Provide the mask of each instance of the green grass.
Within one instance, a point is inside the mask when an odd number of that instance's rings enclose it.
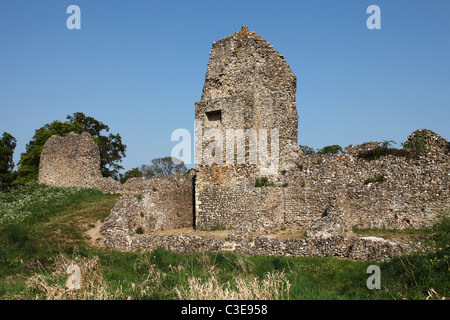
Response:
[[[437,252],[399,257],[387,262],[357,262],[344,259],[326,258],[305,258],[262,256],[244,256],[231,253],[199,253],[177,254],[161,249],[150,252],[122,252],[90,245],[84,233],[95,221],[105,219],[118,196],[101,194],[98,190],[53,188],[31,185],[12,193],[0,195],[0,209],[5,202],[11,204],[0,210],[0,218],[15,211],[17,220],[8,219],[0,228],[0,299],[44,299],[51,292],[44,288],[63,288],[67,276],[64,272],[67,260],[82,265],[82,277],[95,285],[86,290],[89,298],[130,299],[178,299],[180,291],[193,292],[193,278],[201,284],[217,282],[216,287],[238,290],[238,280],[243,279],[250,284],[254,279],[262,285],[268,274],[278,276],[275,281],[289,281],[289,293],[284,286],[277,296],[283,299],[418,299],[449,297],[450,289],[449,264],[449,237],[450,225],[448,217],[443,217],[440,223],[427,232],[438,248]],[[366,286],[368,275],[365,270],[374,263],[381,268],[381,290],[369,290]],[[30,202],[24,215],[14,209],[15,196],[18,200],[26,198],[36,202],[34,207]],[[103,296],[92,288],[104,288],[108,294]],[[40,201],[42,195],[54,199]],[[36,279],[40,279],[40,285],[36,285]],[[94,263],[98,257],[98,265]]]

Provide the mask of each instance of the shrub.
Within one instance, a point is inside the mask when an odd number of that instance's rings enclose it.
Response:
[[[326,146],[323,148],[317,151],[317,154],[337,154],[342,152],[343,150],[341,146],[337,145],[333,145],[329,146]]]
[[[269,179],[266,177],[262,177],[260,178],[256,178],[255,181],[255,187],[260,187],[273,186],[275,185],[274,182],[269,182]]]
[[[299,146],[301,150],[302,150],[304,155],[312,155],[316,153],[314,149],[308,146],[304,145],[301,145]]]
[[[415,132],[414,137],[415,135],[415,140],[414,138],[412,142],[407,142],[403,144],[403,148],[411,151],[418,154],[427,152],[427,150],[425,146],[425,142],[423,138],[423,136],[421,132]]]
[[[404,149],[388,148],[383,147],[379,147],[374,149],[364,151],[358,154],[356,158],[367,160],[369,161],[377,159],[381,157],[390,155],[400,157],[410,157],[411,155],[409,151]]]
[[[370,183],[383,183],[385,181],[385,177],[382,175],[380,175],[373,178],[370,178],[365,180],[364,183],[366,185]]]

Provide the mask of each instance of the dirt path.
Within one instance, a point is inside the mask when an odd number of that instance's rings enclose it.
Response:
[[[88,242],[89,242],[90,245],[97,247],[104,247],[104,241],[105,239],[100,232],[100,229],[103,224],[100,219],[95,222],[96,223],[90,224],[86,227],[89,228],[85,233],[89,238]],[[94,225],[94,227],[91,226]]]

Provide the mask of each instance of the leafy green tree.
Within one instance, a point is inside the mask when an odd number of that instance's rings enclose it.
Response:
[[[121,176],[120,181],[121,183],[125,183],[129,178],[139,178],[144,176],[141,170],[137,167],[135,168],[134,168],[125,172],[123,176]]]
[[[15,172],[13,172],[14,166],[13,156],[17,141],[10,133],[4,132],[0,140],[0,181],[2,185],[2,189],[8,189],[11,185],[15,178]]]
[[[67,116],[68,122],[76,126],[81,126],[81,132],[87,132],[91,135],[98,146],[100,151],[100,167],[103,177],[111,177],[118,179],[119,170],[124,168],[119,164],[126,155],[126,146],[122,142],[121,136],[118,134],[115,135],[110,133],[108,136],[100,134],[104,131],[109,132],[109,127],[93,118],[85,116],[83,113],[74,113],[74,116]]]
[[[172,157],[168,157],[160,158],[153,159],[151,165],[142,165],[140,169],[143,174],[146,178],[150,178],[156,175],[163,175],[165,176],[176,173],[186,173],[187,169],[184,163],[176,164],[172,161]]]
[[[120,135],[116,134],[102,135],[103,131],[109,132],[109,127],[95,119],[78,112],[73,114],[73,116],[67,116],[68,121],[62,122],[57,120],[36,130],[34,135],[30,142],[27,144],[25,153],[22,153],[19,163],[18,176],[14,183],[16,185],[34,181],[38,178],[40,155],[45,142],[53,135],[65,136],[72,132],[78,133],[89,132],[99,148],[100,152],[100,168],[103,176],[118,179],[119,170],[124,168],[118,164],[122,161],[122,157],[125,157],[126,146],[122,142]]]
[[[316,153],[314,149],[308,146],[304,145],[300,145],[301,150],[302,150],[304,155],[312,155]]]
[[[332,145],[330,146],[326,146],[323,148],[318,150],[317,153],[318,154],[337,154],[342,152],[343,150],[341,146],[337,145]]]

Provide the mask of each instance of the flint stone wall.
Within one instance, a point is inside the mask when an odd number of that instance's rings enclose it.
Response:
[[[196,124],[200,124],[202,128],[196,128],[196,154],[204,155],[196,159],[196,168],[197,172],[195,193],[196,211],[196,227],[205,229],[222,224],[231,225],[238,225],[243,219],[256,221],[264,226],[267,220],[273,220],[281,211],[280,203],[273,198],[278,195],[265,191],[252,188],[251,182],[269,167],[270,163],[264,164],[259,159],[253,164],[249,163],[249,147],[251,143],[249,136],[253,131],[258,145],[251,146],[260,151],[262,144],[266,145],[268,156],[272,155],[272,130],[278,130],[278,159],[280,168],[287,169],[293,166],[293,161],[301,152],[298,145],[298,119],[296,100],[297,79],[283,56],[277,51],[265,39],[250,31],[245,26],[240,31],[213,43],[202,93],[201,100],[195,104],[195,114]],[[246,152],[245,164],[238,164],[238,143],[244,144]],[[218,146],[214,151],[214,163],[225,163],[218,165],[208,163],[209,146],[214,143]],[[211,122],[207,115],[212,112],[221,114],[220,119]],[[227,144],[232,141],[229,132],[235,133],[233,150],[227,149]],[[206,132],[216,130],[217,134],[212,137],[206,136]],[[227,165],[229,153],[235,158],[233,163]],[[220,148],[226,152],[220,153]]]
[[[450,201],[450,168],[449,157],[444,148],[434,148],[429,144],[443,146],[448,144],[447,140],[433,133],[433,139],[428,139],[426,134],[424,139],[435,142],[426,143],[428,152],[412,157],[386,156],[370,161],[358,158],[357,153],[378,147],[377,141],[358,146],[352,146],[337,155],[317,155],[299,156],[294,169],[284,171],[279,175],[269,179],[273,186],[255,187],[255,178],[249,175],[238,176],[229,174],[225,165],[218,165],[214,170],[197,172],[198,176],[202,175],[202,184],[197,183],[196,196],[201,190],[201,198],[199,208],[202,223],[197,225],[203,229],[219,226],[235,228],[244,225],[253,230],[267,230],[276,229],[282,226],[297,226],[307,228],[321,217],[331,213],[337,213],[343,220],[346,231],[353,227],[399,229],[428,227],[434,224],[439,213]],[[384,182],[367,183],[368,179],[384,176]]]
[[[231,252],[248,255],[260,255],[306,257],[330,257],[347,258],[364,261],[369,260],[381,261],[390,259],[396,256],[416,252],[427,252],[421,245],[411,243],[401,243],[375,237],[358,237],[352,238],[341,234],[331,235],[327,237],[312,237],[280,240],[262,236],[258,236],[252,239],[237,240],[231,237],[221,240],[210,237],[202,237],[190,234],[159,234],[151,233],[144,235],[132,235],[128,232],[111,228],[104,228],[102,232],[107,240],[107,246],[118,249],[129,251],[140,249],[145,250],[151,250],[162,248],[178,253],[199,252]]]
[[[76,134],[72,132],[65,137],[54,135],[47,140],[43,147],[40,158],[39,171],[39,183],[49,185],[53,185],[69,187],[75,186],[80,187],[96,187],[103,178],[100,171],[100,156],[98,147],[93,140],[89,133]]]
[[[138,234],[146,234],[150,232],[161,230],[174,229],[193,226],[193,219],[194,215],[193,206],[193,180],[194,176],[191,174],[178,174],[166,177],[155,177],[151,179],[139,178],[133,178],[128,180],[123,186],[122,191],[124,195],[117,201],[110,214],[105,220],[102,231],[107,234],[109,229],[113,230],[117,229],[124,230],[131,235]]]
[[[348,258],[356,260],[368,260],[383,261],[399,255],[407,254],[413,252],[425,252],[429,250],[419,243],[392,241],[375,237],[354,237],[344,234],[344,221],[339,215],[331,213],[314,221],[303,236],[287,239],[279,239],[268,236],[266,232],[256,232],[242,225],[238,228],[231,230],[224,240],[218,239],[211,236],[200,236],[189,234],[177,233],[173,230],[171,234],[159,234],[152,232],[141,234],[135,232],[136,226],[132,221],[132,216],[137,216],[135,211],[131,216],[126,213],[131,211],[126,210],[116,215],[115,219],[108,218],[100,230],[106,239],[106,246],[114,248],[129,251],[138,249],[151,250],[162,248],[178,253],[199,252],[233,252],[248,255],[263,255],[309,257],[331,257]]]

